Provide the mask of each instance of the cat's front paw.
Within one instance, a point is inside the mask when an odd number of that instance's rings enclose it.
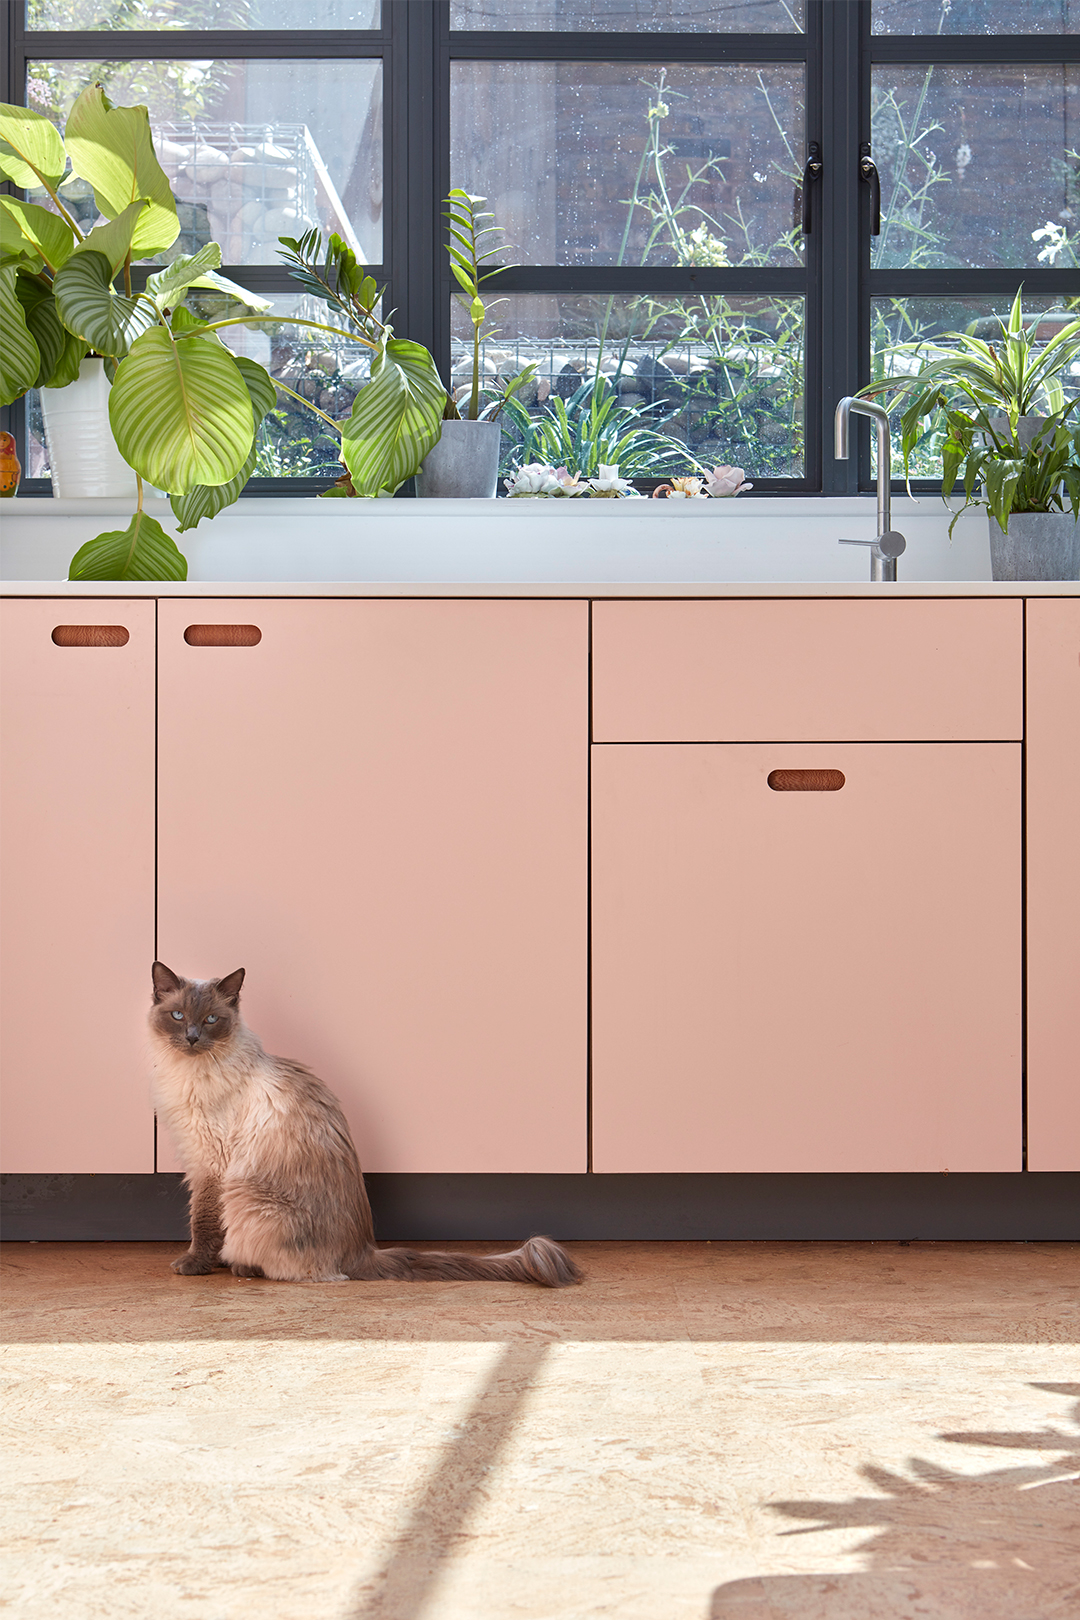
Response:
[[[215,1268],[213,1263],[193,1254],[189,1251],[170,1264],[174,1273],[187,1276],[202,1275],[210,1274]]]
[[[231,1269],[234,1276],[242,1279],[259,1278],[263,1278],[265,1274],[261,1268],[256,1266],[251,1266],[239,1263],[233,1263]]]

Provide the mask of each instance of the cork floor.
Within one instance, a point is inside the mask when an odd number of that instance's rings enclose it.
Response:
[[[301,1285],[171,1275],[172,1244],[13,1244],[6,1249],[4,1403],[11,1430],[3,1486],[6,1553],[0,1607],[24,1620],[173,1620],[592,1620],[1075,1620],[1080,1611],[1080,1245],[575,1244],[588,1281],[565,1293],[481,1283]]]

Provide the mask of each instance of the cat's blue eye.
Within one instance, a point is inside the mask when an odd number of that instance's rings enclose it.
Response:
[[[217,1015],[208,1015],[205,1021],[207,1024],[211,1024],[216,1023],[218,1019]]]
[[[182,1021],[184,1016],[182,1011],[178,1010],[174,1010],[171,1014],[172,1018],[177,1021]]]

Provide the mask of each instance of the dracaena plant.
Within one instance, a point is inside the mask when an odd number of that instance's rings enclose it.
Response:
[[[1018,291],[1007,321],[1000,322],[1000,342],[988,343],[966,332],[945,333],[932,347],[933,358],[916,373],[879,380],[860,391],[864,398],[888,396],[890,406],[908,401],[900,419],[905,472],[930,420],[944,421],[942,495],[947,500],[961,478],[965,505],[985,505],[1005,532],[1012,512],[1055,512],[1070,507],[1075,518],[1080,514],[1080,418],[1080,395],[1067,401],[1062,380],[1080,354],[1080,318],[1068,323],[1043,345],[1037,342],[1040,315],[1025,321]],[[926,350],[926,344],[897,345],[897,352]]]
[[[50,121],[23,107],[0,105],[0,173],[21,188],[43,188],[57,212],[11,197],[0,198],[0,403],[10,403],[34,386],[63,387],[73,382],[86,355],[101,356],[112,379],[108,414],[116,447],[137,476],[137,509],[127,529],[97,536],[73,558],[70,577],[80,579],[184,579],[187,564],[173,541],[143,507],[143,480],[168,492],[182,531],[236,500],[256,461],[255,439],[263,416],[275,405],[278,386],[263,367],[226,349],[218,334],[231,325],[294,325],[342,335],[342,326],[266,314],[270,306],[216,274],[222,251],[214,242],[153,272],[140,292],[132,289],[131,262],[166,252],[180,234],[176,205],[155,154],[146,107],[114,107],[97,84],[84,90],[73,107],[63,137]],[[285,243],[286,252],[348,323],[347,335],[371,350],[370,377],[344,423],[329,422],[341,438],[341,453],[356,494],[389,493],[414,472],[439,434],[445,393],[427,349],[399,339],[374,313],[379,293],[340,238],[332,237],[324,255],[318,231]],[[90,184],[103,222],[84,234],[64,205],[63,188],[69,172]],[[184,306],[191,289],[211,287],[239,299],[245,313],[208,322]]]

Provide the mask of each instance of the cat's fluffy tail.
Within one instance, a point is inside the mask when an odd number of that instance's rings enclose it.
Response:
[[[481,1256],[436,1251],[424,1252],[404,1248],[368,1249],[347,1269],[349,1277],[358,1280],[392,1279],[403,1280],[480,1279],[525,1282],[556,1288],[580,1282],[583,1276],[572,1259],[558,1244],[546,1237],[533,1237],[517,1249],[504,1254]]]

